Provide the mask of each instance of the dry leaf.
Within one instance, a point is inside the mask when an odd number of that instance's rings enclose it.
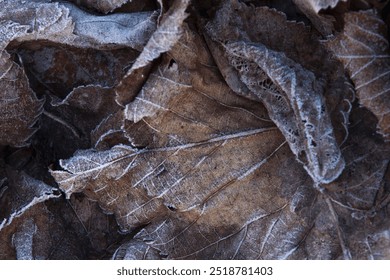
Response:
[[[363,11],[359,12],[351,12],[344,15],[345,24],[343,32],[338,35],[334,39],[327,42],[327,45],[343,63],[356,87],[356,92],[360,103],[374,113],[378,120],[378,130],[388,142],[390,138],[390,69],[389,46],[387,38],[387,29],[385,24],[374,11]]]
[[[333,197],[333,189],[328,185],[326,193],[322,194],[313,187],[313,183],[291,154],[282,137],[265,118],[266,114],[260,103],[240,98],[228,90],[212,66],[206,47],[198,35],[188,30],[179,43],[164,58],[163,62],[152,74],[135,100],[126,106],[125,115],[130,122],[125,125],[127,136],[132,142],[147,145],[143,150],[121,144],[104,151],[80,151],[70,159],[59,162],[65,170],[51,172],[67,195],[81,191],[99,202],[106,211],[114,212],[123,230],[131,230],[141,226],[145,227],[136,235],[136,241],[123,244],[120,250],[121,258],[145,258],[145,252],[159,250],[160,257],[151,253],[148,257],[158,258],[213,259],[254,259],[259,258],[272,259],[297,258],[326,259],[356,257],[347,242],[347,236],[360,233],[358,226],[351,233],[338,219],[339,215],[337,205],[345,197]],[[344,177],[334,181],[342,188]],[[369,177],[372,170],[362,169],[362,173]],[[196,46],[196,56],[191,55],[193,48],[188,46]],[[359,189],[367,188],[365,184],[360,184]],[[353,220],[350,210],[348,220]],[[378,151],[383,151],[383,147],[377,147]]]
[[[300,5],[306,5],[306,6],[311,8],[314,12],[318,13],[321,9],[322,10],[330,8],[334,8],[339,2],[348,1],[346,0],[298,0],[294,0],[295,3],[299,2]]]
[[[0,199],[2,200],[1,206],[3,207],[0,219],[1,220],[0,227],[0,231],[5,227],[11,224],[14,219],[22,215],[26,211],[34,205],[55,197],[59,197],[58,191],[54,188],[47,185],[42,182],[30,177],[22,172],[19,172],[11,170],[7,170],[7,178],[9,181],[10,186],[1,191]]]
[[[26,118],[20,130],[14,130],[13,143],[0,143],[0,259],[360,259],[389,259],[390,148],[376,132],[376,115],[354,101],[354,86],[345,74],[343,64],[327,51],[318,32],[334,32],[332,25],[326,26],[328,14],[340,15],[346,11],[366,9],[360,4],[347,5],[342,1],[303,1],[316,18],[312,23],[298,13],[292,1],[219,0],[215,1],[89,1],[52,2],[48,0],[20,1],[0,1],[0,36],[1,53],[0,81],[20,100],[33,100],[15,107],[6,102],[0,109],[11,109]],[[375,60],[365,68],[376,75],[385,77],[387,64]],[[369,33],[355,30],[362,43],[382,33],[379,20],[377,26]],[[374,55],[384,56],[388,39],[381,39],[384,47]],[[68,199],[60,196],[55,186],[61,187]],[[14,125],[1,120],[0,127]],[[11,73],[16,79],[2,79]],[[39,115],[39,125],[34,124]]]
[[[335,20],[332,16],[326,15],[320,15],[319,12],[324,9],[333,8],[340,2],[344,2],[347,0],[293,0],[294,4],[307,16],[317,30],[324,36],[330,36],[333,32],[334,28],[333,24]]]
[[[184,20],[188,15],[185,11],[190,3],[190,0],[176,0],[161,20],[158,27],[149,40],[142,52],[116,89],[117,99],[118,103],[124,106],[132,100],[144,82],[151,68],[151,62],[157,58],[163,53],[169,51],[182,35],[183,31],[182,25]]]
[[[99,49],[106,49],[122,47],[130,47],[140,51],[156,28],[156,21],[157,13],[151,12],[147,12],[127,14],[115,14],[102,17],[92,15],[78,8],[74,5],[66,2],[60,3],[52,3],[46,0],[25,2],[17,0],[18,1],[1,1],[0,6],[1,10],[0,15],[0,21],[9,21],[8,25],[14,25],[13,29],[19,28],[19,32],[9,31],[6,40],[2,38],[2,44],[7,44],[11,41],[15,40],[19,42],[37,40],[47,40],[53,42],[65,44],[77,47],[89,47]]]
[[[0,69],[1,73],[0,78],[0,87],[3,89],[0,96],[0,145],[7,145],[19,147],[27,144],[27,140],[34,134],[37,129],[34,126],[42,111],[43,101],[38,99],[33,91],[30,89],[28,81],[24,71],[19,65],[12,61],[10,55],[1,49],[0,50]]]
[[[262,101],[268,109],[271,119],[275,122],[286,138],[293,152],[304,165],[308,172],[315,181],[322,182],[331,182],[340,175],[344,165],[334,134],[333,129],[326,107],[323,95],[334,102],[342,96],[344,90],[347,91],[343,77],[329,80],[335,76],[330,73],[329,65],[318,66],[315,60],[322,59],[328,55],[318,43],[314,43],[310,33],[301,25],[286,21],[284,17],[276,12],[265,8],[259,8],[253,12],[248,10],[246,6],[235,1],[228,1],[217,13],[215,19],[207,24],[206,28],[214,41],[220,42],[227,61],[238,73],[241,84],[230,78],[235,75],[218,52],[214,54],[228,81],[234,81],[232,88],[237,89],[247,88],[250,92],[243,95]],[[278,27],[283,31],[274,35],[262,35],[270,33],[272,21],[279,23]],[[311,66],[308,60],[309,53],[297,51],[297,44],[307,46],[307,51],[311,50]],[[291,39],[279,38],[288,26],[290,33],[298,35]],[[236,32],[230,33],[221,26],[235,26]],[[287,49],[286,55],[275,52],[271,49]],[[296,61],[302,62],[304,66],[308,66],[313,72],[299,65]],[[337,123],[345,122],[346,113],[341,114],[343,119]],[[330,103],[330,113],[334,110],[335,105]],[[255,30],[249,26],[259,26]],[[256,15],[262,12],[262,18]],[[255,44],[250,41],[261,42]],[[215,50],[219,48],[211,45]],[[327,79],[329,86],[325,86]]]
[[[125,3],[129,2],[133,2],[135,0],[98,0],[100,1],[94,0],[70,0],[76,4],[77,4],[85,6],[89,8],[94,8],[104,13],[109,13],[125,4]]]

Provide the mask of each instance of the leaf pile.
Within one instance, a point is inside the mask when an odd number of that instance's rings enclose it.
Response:
[[[389,46],[387,26],[390,4],[374,1],[316,1],[312,0],[272,1],[217,0],[213,1],[51,1],[41,0],[27,1],[0,1],[0,128],[0,259],[390,259],[390,224],[388,216],[390,202],[389,89]]]

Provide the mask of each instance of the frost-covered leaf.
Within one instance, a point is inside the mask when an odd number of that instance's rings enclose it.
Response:
[[[118,8],[128,2],[132,2],[135,0],[71,0],[72,2],[76,4],[85,6],[89,8],[93,8],[104,13],[108,13],[113,11],[113,10]]]
[[[206,29],[213,40],[221,44],[216,44],[209,40],[210,47],[227,82],[236,92],[249,98],[262,101],[268,109],[270,116],[285,136],[291,148],[298,159],[304,163],[307,170],[314,180],[321,182],[329,182],[335,179],[341,172],[343,168],[343,161],[340,153],[329,117],[329,113],[334,113],[332,118],[337,128],[338,139],[344,139],[340,135],[345,134],[346,121],[349,107],[345,112],[343,106],[345,95],[349,91],[346,80],[339,65],[336,69],[329,64],[318,63],[329,57],[323,47],[313,40],[313,35],[303,25],[286,21],[285,17],[278,12],[262,7],[253,11],[248,7],[233,0],[225,3],[216,14],[215,18],[206,25]],[[295,35],[287,38],[280,35],[288,32]],[[236,32],[229,32],[227,26],[235,28]],[[344,129],[340,128],[343,123]]]
[[[186,34],[173,49],[164,56],[160,65],[152,73],[135,100],[126,106],[124,114],[127,119],[123,127],[132,145],[117,145],[106,150],[81,150],[71,158],[60,162],[63,170],[51,171],[62,190],[69,196],[73,193],[82,191],[89,197],[98,201],[105,210],[114,213],[122,230],[130,231],[143,227],[133,241],[124,242],[113,258],[141,259],[145,258],[202,259],[289,259],[325,259],[353,257],[343,236],[354,233],[337,220],[339,214],[331,199],[337,200],[330,185],[323,194],[313,187],[313,182],[289,150],[284,138],[267,118],[266,112],[260,103],[238,96],[229,89],[216,71],[205,44],[199,35],[187,29]],[[334,184],[344,184],[338,178]],[[371,171],[361,169],[368,176]],[[384,148],[377,146],[378,152]],[[350,211],[349,221],[353,219]]]
[[[314,12],[318,13],[321,9],[322,10],[330,8],[334,8],[339,2],[348,1],[346,0],[294,0],[295,3],[299,3],[301,5],[306,5],[306,6],[311,8]]]
[[[132,100],[144,82],[151,68],[151,62],[157,58],[163,53],[168,51],[173,47],[183,34],[183,22],[186,18],[189,15],[185,12],[191,0],[176,0],[167,12],[162,18],[157,29],[153,34],[144,48],[142,52],[116,89],[118,104],[125,105]]]
[[[18,172],[10,169],[7,172],[7,178],[9,182],[9,186],[2,190],[0,198],[1,200],[2,209],[0,219],[0,231],[4,228],[12,223],[15,218],[21,216],[26,211],[34,205],[55,197],[59,196],[58,191],[54,188],[47,185],[40,181],[33,178],[22,172]]]
[[[42,182],[29,176],[23,172],[18,172],[8,168],[6,179],[0,193],[0,203],[2,207],[0,233],[0,259],[73,259],[86,258],[86,254],[95,254],[97,258],[109,257],[114,251],[117,246],[108,253],[109,247],[120,240],[116,223],[113,218],[104,214],[97,204],[79,196],[73,196],[71,201],[65,202],[59,199],[60,193],[57,189],[49,186]]]
[[[162,259],[160,255],[158,250],[152,248],[144,242],[143,242],[139,240],[132,240],[128,242],[126,242],[123,244],[117,249],[112,257],[112,259],[117,260],[151,260]]]
[[[252,92],[257,95],[267,108],[271,118],[278,126],[287,140],[291,149],[299,161],[303,163],[305,168],[314,181],[321,183],[328,183],[336,179],[344,169],[344,161],[335,138],[332,125],[323,99],[324,85],[316,80],[315,75],[280,53],[269,50],[262,44],[250,45],[243,42],[226,44],[229,61],[238,71],[242,80]]]
[[[19,65],[12,61],[10,55],[0,49],[0,69],[1,73],[0,78],[0,86],[2,90],[0,94],[0,145],[23,146],[27,144],[27,140],[34,134],[37,129],[34,125],[42,111],[43,101],[38,99],[33,91],[30,89],[28,80],[23,69]]]
[[[343,63],[356,87],[356,92],[360,103],[374,113],[378,120],[378,129],[385,139],[389,141],[390,133],[390,62],[389,43],[387,37],[387,30],[386,25],[374,11],[370,10],[369,11],[353,12],[348,13],[344,15],[345,25],[343,31],[332,40],[328,41],[327,45]]]
[[[126,14],[115,14],[103,16],[98,16],[90,14],[67,2],[58,3],[51,3],[51,1],[42,0],[40,1],[27,1],[22,4],[18,1],[4,1],[0,2],[0,21],[10,21],[16,27],[24,29],[18,33],[2,43],[7,44],[14,39],[19,42],[37,40],[43,40],[70,45],[77,47],[90,47],[98,49],[118,48],[118,46],[129,47],[139,50],[144,46],[155,29],[157,13],[153,12],[145,12]]]
[[[294,4],[307,16],[314,26],[322,35],[327,36],[332,35],[334,28],[333,24],[335,20],[332,16],[326,15],[321,15],[318,13],[322,10],[330,8],[334,8],[337,4],[341,2],[345,2],[347,0],[293,0]]]
[[[154,1],[126,0],[112,1],[76,0],[62,1],[40,0],[0,1],[0,77],[0,82],[21,100],[30,97],[30,101],[13,108],[27,121],[9,133],[18,134],[18,144],[0,142],[0,259],[352,259],[388,259],[390,255],[389,212],[390,148],[376,132],[377,121],[374,114],[354,101],[354,92],[342,63],[331,55],[322,44],[322,38],[342,28],[341,16],[348,11],[366,10],[374,6],[383,17],[388,11],[374,1],[304,1],[282,0]],[[39,197],[57,195],[55,180],[68,197],[52,197],[39,203],[32,203],[37,192]],[[360,43],[382,33],[382,21],[360,37],[365,37]],[[335,161],[334,170],[326,154],[332,152],[344,157],[345,167],[339,176],[343,160]],[[383,74],[388,64],[376,62],[374,73]],[[40,185],[53,189],[39,196]],[[0,107],[0,113],[13,106],[9,103]]]

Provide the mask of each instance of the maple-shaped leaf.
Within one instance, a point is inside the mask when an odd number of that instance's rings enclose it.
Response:
[[[378,130],[388,142],[390,135],[390,67],[389,44],[387,37],[387,30],[386,25],[374,11],[370,10],[368,11],[352,12],[346,13],[344,17],[345,25],[343,31],[332,40],[328,41],[327,45],[343,63],[355,85],[357,95],[361,104],[373,112],[378,120]]]

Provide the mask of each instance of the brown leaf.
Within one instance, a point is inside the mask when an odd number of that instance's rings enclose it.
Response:
[[[71,200],[67,202],[57,199],[60,195],[57,189],[51,187],[38,180],[32,178],[23,172],[18,172],[8,168],[6,182],[0,191],[0,202],[2,206],[0,229],[0,259],[83,259],[94,256],[98,258],[107,257],[112,254],[114,250],[109,250],[110,246],[122,239],[117,232],[117,226],[113,218],[104,214],[97,204],[79,196],[73,196]]]
[[[34,92],[30,89],[28,81],[24,71],[21,67],[11,60],[10,55],[4,51],[0,49],[0,71],[2,72],[0,76],[0,86],[2,89],[0,96],[0,145],[7,145],[19,147],[27,144],[27,140],[35,133],[37,129],[34,125],[42,111],[43,101],[37,99]]]
[[[72,2],[76,2],[75,4],[81,5],[85,6],[89,8],[94,8],[104,13],[109,13],[125,4],[125,3],[135,1],[133,0],[98,0],[100,1],[92,0],[71,0]]]
[[[26,211],[34,205],[55,197],[58,197],[59,195],[55,188],[49,186],[33,178],[22,172],[18,172],[10,169],[7,172],[7,177],[9,181],[10,187],[1,191],[1,196],[0,196],[2,208],[1,216],[0,231],[7,226],[11,224],[14,219],[22,215]]]
[[[359,12],[351,12],[344,15],[345,24],[343,32],[337,35],[334,39],[327,42],[327,45],[343,63],[355,85],[358,98],[361,104],[372,111],[378,120],[378,130],[386,140],[390,140],[390,69],[389,46],[387,38],[387,29],[385,24],[374,11],[363,11]]]
[[[159,254],[158,250],[151,248],[150,247],[150,246],[143,242],[138,240],[132,240],[130,241],[125,243],[120,246],[115,252],[112,258],[112,259],[119,260],[152,260],[161,259],[161,256]]]
[[[324,0],[326,1],[318,0],[293,0],[294,4],[307,16],[315,28],[325,37],[329,36],[333,33],[334,29],[334,25],[335,19],[329,15],[319,14],[320,11],[323,10],[336,7],[339,3],[347,1],[345,0]]]
[[[334,137],[333,128],[328,113],[334,110],[339,116],[335,122],[337,126],[344,124],[345,129],[348,112],[337,112],[344,110],[341,106],[344,91],[348,91],[345,78],[340,70],[331,70],[331,66],[319,62],[329,57],[323,47],[313,40],[313,35],[301,25],[287,21],[283,15],[275,11],[262,7],[252,11],[246,6],[235,1],[227,1],[216,14],[215,18],[207,24],[206,28],[214,41],[221,42],[221,49],[214,45],[210,46],[229,85],[239,93],[249,98],[262,101],[268,109],[271,119],[275,122],[286,138],[292,150],[299,160],[304,163],[307,170],[314,180],[320,182],[329,182],[335,179],[341,172],[343,168],[343,161]],[[234,33],[230,32],[221,26],[229,26],[236,29]],[[286,38],[282,36],[287,30],[291,34],[297,35]],[[297,45],[304,46],[305,51],[298,51]],[[287,50],[284,54],[272,51],[275,50]],[[328,97],[328,104],[326,104],[323,95]],[[336,78],[334,72],[342,74]],[[295,79],[301,83],[294,83]]]
[[[16,52],[20,58],[22,62],[29,79],[31,87],[38,92],[43,93],[49,97],[55,97],[63,99],[76,87],[93,85],[104,87],[113,87],[119,82],[121,77],[126,73],[126,68],[130,67],[132,63],[140,53],[130,48],[124,48],[113,50],[101,50],[78,48],[56,44],[45,41],[34,41],[25,43],[10,50]]]
[[[305,1],[314,17],[312,28],[287,19],[293,19],[310,24],[290,1],[219,0],[215,1],[129,1],[119,8],[124,1],[89,1],[52,2],[48,0],[20,1],[0,1],[1,57],[4,65],[18,65],[17,94],[21,94],[20,81],[25,84],[30,96],[46,99],[38,130],[31,138],[31,145],[20,148],[0,145],[0,208],[0,258],[6,259],[304,259],[389,259],[390,148],[376,132],[376,116],[353,100],[354,92],[342,65],[322,44],[320,33],[333,32],[333,23],[322,16],[329,14],[337,16],[344,11],[366,9],[361,1]],[[42,185],[50,188],[56,181],[69,199],[53,197],[32,205],[36,198],[60,194],[55,189],[36,195]],[[373,73],[384,74],[379,69],[388,64],[377,63]],[[336,6],[319,12],[315,10],[328,5]],[[334,166],[326,155],[335,154]],[[3,66],[0,77],[12,68]],[[374,32],[361,35],[370,38]],[[18,108],[23,114],[27,108]]]
[[[151,62],[157,58],[163,53],[168,51],[175,45],[182,35],[183,31],[182,25],[188,14],[185,12],[191,0],[176,0],[167,12],[162,18],[157,29],[153,34],[144,48],[140,55],[130,69],[121,82],[116,88],[117,102],[123,106],[130,102],[138,92],[151,69]]]
[[[196,33],[187,30],[186,34],[151,76],[136,99],[125,107],[125,115],[131,121],[127,126],[126,132],[131,141],[148,143],[145,149],[136,149],[122,144],[105,151],[82,150],[71,159],[60,161],[65,171],[51,171],[61,188],[69,195],[81,191],[99,202],[106,211],[114,212],[122,229],[128,231],[148,224],[136,237],[147,240],[150,248],[141,243],[137,245],[123,245],[131,258],[143,256],[142,252],[155,248],[170,258],[303,258],[307,256],[301,244],[312,227],[314,218],[320,209],[315,203],[317,195],[311,181],[289,151],[282,136],[269,121],[264,108],[258,103],[237,96],[227,88],[214,68],[207,52],[207,47]],[[330,257],[338,254],[339,244],[331,250]],[[192,45],[196,46],[198,56],[192,55]]]

